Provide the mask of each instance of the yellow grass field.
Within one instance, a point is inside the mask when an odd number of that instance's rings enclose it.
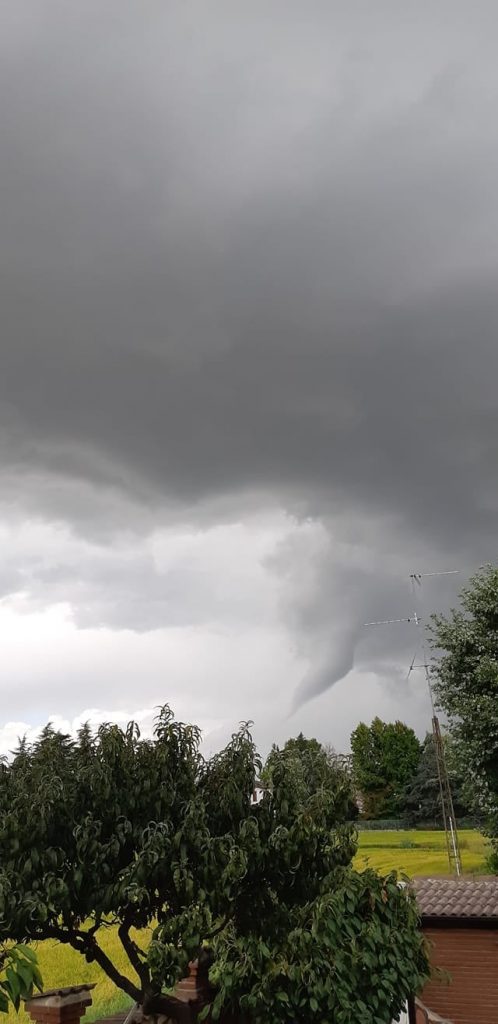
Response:
[[[96,987],[92,993],[93,1005],[89,1007],[83,1021],[89,1021],[115,1013],[132,1004],[127,996],[119,990],[115,986],[95,963],[88,964],[81,955],[69,947],[50,940],[35,945],[45,989],[69,986],[75,984],[96,983]],[[99,933],[99,942],[116,966],[134,980],[133,973],[120,944],[115,926]],[[32,1024],[31,1019],[22,1006],[18,1015],[12,1010],[4,1018],[6,1024]]]
[[[448,866],[444,834],[440,832],[393,832],[370,831],[360,833],[359,848],[354,865],[359,871],[367,866],[372,867],[382,873],[395,869],[410,876],[417,875],[448,874]],[[129,1000],[110,982],[97,965],[88,963],[75,951],[51,941],[37,945],[38,960],[46,989],[86,982],[96,982],[92,1005],[84,1019],[90,1021],[119,1011],[129,1005]],[[460,836],[463,870],[467,873],[476,873],[485,871],[486,842],[477,832],[465,831]],[[100,941],[107,953],[123,973],[130,969],[123,953],[115,929],[110,928],[101,934]],[[12,1011],[5,1019],[7,1024],[27,1024],[30,1019],[22,1008],[18,1016]]]
[[[386,873],[394,869],[409,876],[420,875],[443,875],[449,873],[448,859],[444,831],[365,831],[360,833],[358,852],[354,862],[357,869],[368,866],[382,873]],[[487,852],[486,841],[477,831],[464,830],[459,835],[463,871],[467,874],[484,872]]]

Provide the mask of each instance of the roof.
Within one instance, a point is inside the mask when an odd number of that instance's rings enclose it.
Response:
[[[434,877],[414,878],[412,882],[421,916],[427,918],[498,920],[498,875],[460,878]]]

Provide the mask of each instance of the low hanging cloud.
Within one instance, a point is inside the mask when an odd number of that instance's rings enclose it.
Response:
[[[449,605],[466,574],[495,556],[498,332],[496,179],[498,143],[491,131],[498,89],[494,42],[498,20],[495,4],[482,3],[479,20],[465,3],[443,0],[430,8],[391,2],[353,7],[319,1],[309,19],[298,3],[196,5],[152,2],[145,11],[133,0],[90,1],[77,9],[55,0],[42,11],[34,0],[4,4],[0,16],[0,120],[2,127],[1,247],[0,510],[6,548],[0,575],[2,600],[22,614],[65,603],[77,628],[145,633],[167,628],[232,631],[243,622],[246,635],[286,635],[297,666],[290,682],[285,658],[275,670],[275,707],[296,708],[364,672],[375,673],[389,694],[412,649],[410,630],[365,631],[363,621],[394,617],[411,607],[409,573],[456,566],[463,576],[424,588],[428,610]],[[253,697],[231,669],[220,685],[230,698],[239,685],[241,716]],[[183,540],[197,531],[204,536],[201,556]],[[173,553],[166,569],[158,560],[158,537]],[[274,523],[261,543],[261,519]]]
[[[4,552],[0,583],[0,598],[6,606],[28,614],[39,611],[48,606],[65,606],[78,628],[106,628],[144,632],[164,628],[210,626],[223,623],[226,630],[232,631],[276,619],[272,582],[262,564],[278,538],[293,528],[282,514],[253,516],[246,524],[224,524],[201,530],[162,528],[137,540],[136,534],[115,535],[112,543],[97,543],[94,538],[87,539],[61,525],[30,521],[20,526],[11,522],[0,527],[0,543]]]

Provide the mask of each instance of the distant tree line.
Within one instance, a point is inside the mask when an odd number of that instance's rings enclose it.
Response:
[[[367,820],[402,820],[409,826],[425,824],[442,827],[440,790],[435,747],[432,733],[427,733],[423,741],[419,741],[413,729],[401,722],[387,723],[376,717],[369,726],[361,722],[351,735],[352,756],[347,761],[330,746],[322,745],[316,738],[307,738],[302,734],[288,740],[281,749],[274,745],[260,774],[263,786],[271,787],[274,765],[284,760],[292,771],[295,787],[303,799],[321,788],[333,788],[343,794],[346,820],[353,821],[360,817]],[[443,739],[456,819],[472,817],[471,803],[464,795],[464,780],[458,769],[453,740],[446,734]]]
[[[352,778],[363,819],[402,819],[409,825],[428,823],[442,827],[440,790],[435,747],[432,733],[427,733],[425,739],[420,743],[413,729],[401,722],[387,723],[376,717],[370,724],[360,723],[353,732],[351,738],[352,760]],[[449,775],[456,819],[468,816],[471,812],[470,803],[464,798],[462,776],[458,769],[453,742],[449,736],[444,736],[445,756]]]

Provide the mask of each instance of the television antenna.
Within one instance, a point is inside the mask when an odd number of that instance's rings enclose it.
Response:
[[[454,570],[449,570],[437,571],[421,573],[414,573],[410,574],[410,580],[416,583],[421,584],[422,579],[428,577],[442,576],[458,574],[461,570],[458,569]]]
[[[419,626],[420,621],[416,611],[412,617],[410,617],[373,621],[365,623],[364,622],[364,626],[373,626],[380,625],[395,624],[405,622],[414,623]]]
[[[435,707],[432,683],[425,645],[422,640],[422,662],[417,664],[416,659],[420,651],[420,645],[416,651],[408,670],[407,680],[414,670],[424,669],[430,699],[432,715],[432,731],[436,760],[442,816],[450,871],[458,876],[462,874],[460,849],[449,776],[439,720]],[[416,588],[422,586],[422,580],[427,577],[437,577],[457,574],[460,570],[445,570],[410,574],[410,578],[414,600],[416,599]],[[367,626],[388,625],[402,622],[413,623],[418,628],[421,624],[422,620],[416,609],[412,616],[396,619],[381,620],[363,624]]]

